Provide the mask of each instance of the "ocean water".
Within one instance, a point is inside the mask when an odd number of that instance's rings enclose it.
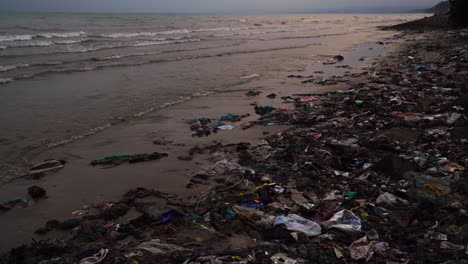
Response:
[[[180,59],[178,54],[189,54],[185,59],[196,57],[199,51],[229,47],[224,53],[235,52],[244,45],[252,41],[266,41],[286,39],[290,40],[319,38],[331,34],[348,34],[351,27],[361,28],[367,24],[388,23],[407,20],[409,18],[396,15],[387,16],[369,15],[270,15],[248,16],[184,15],[119,15],[39,14],[33,15],[18,14],[14,15],[0,15],[0,84],[59,72],[91,71],[99,68],[120,66],[137,65]]]
[[[284,15],[227,15],[121,14],[1,14],[0,19],[0,123],[3,127],[0,133],[0,164],[16,164],[30,150],[38,147],[53,146],[108,127],[127,116],[137,116],[173,102],[186,100],[195,94],[205,94],[247,81],[249,76],[265,76],[283,70],[294,59],[287,57],[287,51],[310,47],[307,53],[314,53],[314,48],[349,38],[358,33],[375,31],[376,26],[398,23],[416,18],[421,15],[316,15],[306,14]],[[9,174],[8,170],[3,170],[4,174]]]

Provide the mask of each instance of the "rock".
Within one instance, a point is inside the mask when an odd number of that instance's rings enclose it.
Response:
[[[28,188],[28,194],[34,199],[36,199],[44,197],[46,194],[46,190],[38,186],[32,186]]]
[[[344,60],[344,56],[340,55],[336,55],[338,56],[334,56],[333,59],[339,61],[340,61]]]

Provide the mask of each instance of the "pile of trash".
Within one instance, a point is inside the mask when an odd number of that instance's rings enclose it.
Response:
[[[164,157],[166,157],[169,155],[166,153],[152,152],[154,153],[135,154],[131,155],[127,154],[121,155],[115,155],[109,156],[99,159],[93,160],[90,164],[94,166],[97,165],[110,165],[112,166],[119,165],[125,162],[131,163],[135,163],[154,160],[158,160]]]
[[[213,133],[217,133],[218,130],[231,130],[235,128],[235,126],[230,124],[226,124],[225,122],[238,122],[245,118],[250,116],[250,114],[236,115],[238,114],[229,114],[216,118],[201,118],[191,121],[190,126],[191,131],[192,129],[192,137],[202,137],[211,135]]]
[[[393,58],[379,64],[370,71],[362,73],[347,91],[286,98],[294,104],[294,109],[286,111],[280,107],[254,107],[261,121],[290,125],[288,129],[265,138],[257,145],[242,143],[211,148],[212,165],[209,170],[194,173],[189,188],[195,184],[209,184],[210,188],[200,196],[185,200],[176,196],[142,188],[130,191],[118,202],[106,202],[75,211],[70,219],[64,221],[50,220],[37,233],[47,233],[53,229],[71,230],[72,238],[66,241],[46,240],[17,248],[2,256],[0,263],[76,263],[80,264],[103,263],[141,264],[146,263],[263,263],[267,264],[336,263],[468,263],[468,224],[467,220],[468,167],[468,48],[466,31],[436,32],[432,38],[413,44]],[[209,123],[223,122],[219,119],[200,122],[194,131],[213,131]],[[229,121],[238,121],[245,116],[231,116]]]

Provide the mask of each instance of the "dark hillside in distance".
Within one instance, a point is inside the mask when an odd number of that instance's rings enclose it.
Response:
[[[441,2],[431,8],[425,9],[421,9],[410,11],[413,13],[429,13],[434,14],[445,13],[449,12],[450,8],[450,6],[449,1],[445,1]]]

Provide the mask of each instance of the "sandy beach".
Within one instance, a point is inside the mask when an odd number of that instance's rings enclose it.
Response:
[[[42,241],[5,254],[0,260],[22,259],[17,263],[71,263],[88,258],[101,258],[97,263],[148,263],[157,258],[166,263],[336,263],[347,261],[378,263],[404,263],[413,259],[422,263],[466,257],[462,219],[466,216],[466,133],[466,70],[466,31],[440,32],[401,32],[369,27],[351,34],[325,37],[320,45],[309,44],[300,47],[197,59],[188,69],[210,69],[214,74],[210,87],[134,115],[118,118],[102,131],[22,152],[22,162],[11,167],[38,163],[49,159],[66,161],[63,168],[41,174],[10,179],[0,186],[0,201],[26,197],[29,186],[36,185],[47,190],[47,196],[40,199],[28,199],[27,206],[14,206],[0,212],[0,248],[4,251],[34,241]],[[93,74],[111,77],[129,69],[120,67],[94,72],[78,72],[68,75],[50,75],[43,81],[55,89],[66,79],[72,88],[91,83]],[[111,156],[154,152],[168,154],[156,160],[91,166],[91,161]],[[140,78],[163,71],[165,66],[148,64],[126,73],[129,80]],[[233,126],[225,130],[219,125],[211,127],[228,114],[243,116],[240,121],[223,121],[223,125]],[[228,64],[236,68],[236,75],[230,72],[225,83],[218,80]],[[197,137],[195,131],[215,130],[208,136]],[[187,80],[199,88],[203,79]],[[167,67],[184,66],[176,62]],[[148,88],[148,96],[155,94]]]
[[[84,206],[100,201],[113,201],[130,189],[144,186],[184,196],[196,196],[210,187],[202,186],[192,189],[185,188],[190,173],[206,169],[210,165],[207,155],[196,155],[192,161],[180,161],[177,156],[186,155],[190,149],[197,145],[204,145],[216,141],[225,144],[244,142],[255,144],[266,133],[272,134],[286,128],[282,126],[257,126],[243,131],[238,127],[231,131],[221,131],[215,135],[202,138],[192,137],[188,124],[190,120],[205,117],[214,117],[230,114],[252,114],[241,123],[257,119],[251,104],[255,102],[261,105],[282,106],[280,97],[284,95],[325,92],[344,88],[343,85],[328,86],[305,85],[292,78],[287,78],[288,75],[301,74],[305,76],[314,75],[326,77],[337,76],[363,71],[367,65],[380,60],[403,40],[393,37],[399,33],[374,30],[348,38],[338,38],[326,46],[313,47],[314,55],[308,60],[308,49],[277,51],[274,56],[291,57],[301,57],[302,65],[288,65],[287,60],[281,68],[288,71],[272,71],[266,76],[251,79],[242,84],[195,96],[189,100],[151,112],[141,117],[122,122],[94,135],[43,151],[35,151],[22,158],[33,164],[48,159],[62,159],[67,161],[66,167],[39,180],[32,180],[28,177],[13,181],[0,187],[0,200],[7,200],[13,197],[21,197],[30,185],[39,185],[48,191],[48,198],[26,208],[5,213],[0,219],[2,230],[6,234],[1,241],[2,248],[17,246],[28,240],[36,229],[49,219],[61,219],[69,216],[71,212]],[[89,165],[91,160],[111,155],[141,153],[148,153],[154,151],[167,152],[170,156],[159,161],[130,165],[126,165],[105,169]],[[343,54],[346,58],[338,65],[352,65],[352,69],[335,68],[336,65],[322,65],[334,54]],[[262,96],[248,97],[244,94],[251,89],[262,90]],[[265,96],[273,92],[278,95],[276,99],[270,99]],[[164,142],[161,146],[153,144],[154,140]],[[389,43],[384,45],[377,44],[378,40]],[[358,60],[363,57],[367,58],[363,61]],[[317,75],[316,71],[324,71]],[[37,235],[37,239],[45,237]],[[317,52],[321,55],[317,59]]]

